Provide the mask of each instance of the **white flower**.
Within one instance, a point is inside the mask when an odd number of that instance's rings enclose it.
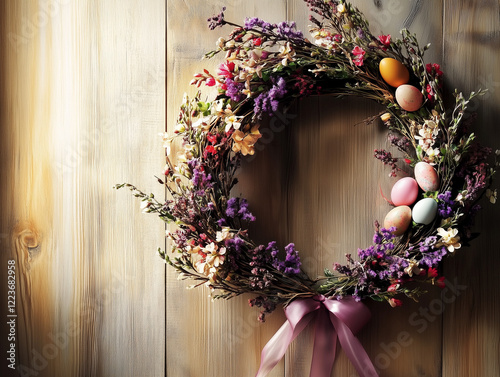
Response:
[[[180,123],[176,124],[176,125],[174,129],[174,133],[181,133],[185,132],[185,125],[181,123]]]
[[[166,132],[158,134],[162,137],[163,145],[164,149],[165,148],[167,157],[169,155],[171,150],[171,146],[172,138],[168,136],[168,133]]]
[[[193,130],[194,129],[197,129],[201,127],[208,126],[212,121],[215,117],[211,115],[203,117],[197,119],[192,125]]]
[[[222,49],[224,46],[226,42],[224,38],[221,37],[217,40],[216,45],[219,49]]]
[[[458,242],[461,238],[457,235],[459,230],[453,228],[449,228],[446,230],[442,228],[437,228],[437,234],[441,237],[440,241],[435,245],[439,247],[444,246],[447,248],[449,252],[454,252],[454,250],[459,249],[462,245]]]
[[[413,261],[409,261],[409,266],[404,269],[405,273],[406,273],[411,277],[414,275],[412,274],[419,275],[422,270],[419,268],[417,263]]]
[[[218,242],[222,242],[226,240],[226,239],[230,239],[233,238],[233,234],[231,232],[229,227],[224,227],[223,226],[222,231],[217,231],[216,236],[216,241]]]
[[[464,191],[460,191],[454,201],[460,203],[460,205],[464,206],[465,205],[464,201],[466,198],[468,193],[467,190],[462,190]]]
[[[226,117],[225,116],[225,121],[226,125],[225,130],[227,133],[231,128],[231,127],[235,129],[236,130],[240,128],[241,124],[241,123],[239,120],[243,118],[242,116],[237,116],[233,114]]]
[[[427,156],[432,160],[439,156],[440,152],[441,151],[437,148],[433,149],[434,148],[428,148],[426,151]]]
[[[149,212],[148,209],[149,205],[150,207],[150,202],[146,200],[145,200],[141,202],[140,207],[143,213],[147,213]]]
[[[497,190],[495,189],[496,190],[487,189],[486,192],[486,197],[489,199],[490,203],[495,204],[497,199]]]
[[[204,248],[204,252],[207,254],[206,259],[206,264],[210,265],[212,267],[218,267],[223,264],[223,263],[225,259],[226,248],[222,248],[218,249],[218,246],[214,243],[212,242]]]

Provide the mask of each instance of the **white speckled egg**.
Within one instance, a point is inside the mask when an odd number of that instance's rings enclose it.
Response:
[[[424,198],[417,202],[413,208],[412,215],[413,221],[419,224],[429,225],[433,221],[436,216],[437,211],[438,207],[437,203],[434,199],[430,198]]]
[[[386,216],[384,220],[383,227],[388,230],[391,227],[396,227],[396,230],[392,233],[396,236],[399,236],[405,233],[409,226],[411,222],[411,211],[410,207],[406,206],[399,206],[392,209]]]
[[[437,172],[434,167],[429,164],[425,162],[418,162],[415,166],[414,172],[416,181],[422,190],[427,191],[437,191],[439,187],[439,178]]]
[[[398,87],[395,93],[396,100],[400,107],[405,110],[411,112],[417,111],[422,106],[423,100],[423,96],[419,89],[411,85],[406,84]]]
[[[418,194],[418,185],[416,180],[410,177],[405,177],[398,180],[394,185],[391,191],[391,200],[395,206],[407,206],[411,205],[416,201]]]

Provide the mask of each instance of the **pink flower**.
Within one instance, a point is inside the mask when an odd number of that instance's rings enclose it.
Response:
[[[438,287],[442,289],[445,288],[446,284],[445,281],[445,277],[440,277],[438,278],[436,283]]]
[[[357,66],[362,66],[365,53],[365,52],[361,47],[357,46],[352,50],[352,54],[356,57],[353,60],[354,64]]]
[[[390,305],[392,306],[390,307],[397,307],[402,306],[402,301],[398,299],[392,298],[388,300]]]
[[[438,273],[436,268],[434,268],[432,267],[428,269],[428,277],[430,278],[434,278],[438,276]]]
[[[434,102],[434,97],[435,93],[430,84],[427,84],[426,89],[428,99],[432,102]]]
[[[389,292],[393,292],[398,290],[396,289],[398,289],[400,285],[396,283],[395,284],[391,284],[388,288],[387,291]]]
[[[217,72],[219,76],[222,76],[226,78],[233,78],[234,75],[233,74],[235,66],[234,62],[228,61],[219,65],[218,72]]]
[[[383,47],[380,47],[385,51],[390,46],[391,40],[391,35],[380,35],[378,38],[381,43],[382,43]]]
[[[435,63],[431,64],[426,64],[426,70],[428,74],[434,75],[435,78],[439,79],[443,76],[443,72],[440,69],[440,65]]]
[[[215,79],[213,78],[215,77],[210,77],[205,81],[205,85],[208,86],[214,86],[216,83]]]

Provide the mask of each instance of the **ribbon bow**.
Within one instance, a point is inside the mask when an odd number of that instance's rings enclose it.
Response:
[[[370,311],[364,304],[357,302],[351,297],[347,297],[340,300],[333,300],[327,299],[323,296],[316,296],[312,298],[294,300],[284,309],[287,320],[269,341],[262,350],[260,367],[256,377],[264,377],[271,371],[284,355],[289,345],[314,317],[316,318],[315,337],[311,366],[310,377],[325,377],[331,375],[335,357],[337,336],[344,351],[361,377],[379,377],[366,352],[359,341],[353,334],[358,331],[365,325],[370,317]]]

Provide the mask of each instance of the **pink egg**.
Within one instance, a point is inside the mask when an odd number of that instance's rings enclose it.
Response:
[[[416,111],[422,106],[423,100],[423,96],[419,89],[411,85],[406,84],[399,86],[396,90],[395,95],[397,102],[401,108],[407,111],[411,112]]]
[[[414,172],[416,181],[421,188],[425,191],[437,191],[439,187],[439,177],[436,170],[429,164],[425,162],[418,162],[415,166]]]
[[[386,216],[384,220],[383,227],[388,230],[391,227],[396,227],[396,231],[392,232],[395,236],[399,236],[405,233],[409,226],[411,222],[412,218],[412,212],[409,206],[399,206],[392,209]]]
[[[413,204],[416,200],[418,196],[418,185],[416,180],[410,177],[404,177],[397,181],[394,185],[391,191],[391,200],[395,206],[408,206]]]

